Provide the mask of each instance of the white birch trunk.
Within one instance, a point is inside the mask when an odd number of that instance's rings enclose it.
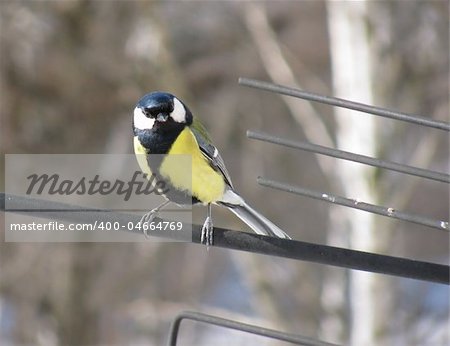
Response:
[[[370,51],[365,22],[367,9],[366,1],[355,2],[351,1],[331,1],[327,3],[334,92],[335,96],[366,103],[372,103],[372,93]],[[351,271],[349,284],[350,292],[349,297],[350,319],[349,340],[352,345],[376,345],[375,336],[376,332],[375,323],[375,305],[374,276],[370,273]],[[337,142],[340,149],[359,153],[375,157],[375,129],[373,116],[354,112],[346,109],[336,108],[335,112],[337,125]],[[366,166],[339,160],[336,169],[336,173],[342,181],[343,193],[348,197],[371,203],[376,199],[375,192],[370,183],[370,169]],[[349,241],[352,248],[365,251],[373,251],[375,246],[374,231],[374,218],[372,214],[367,213],[348,208],[337,207],[344,216],[346,220],[345,224],[349,230]]]

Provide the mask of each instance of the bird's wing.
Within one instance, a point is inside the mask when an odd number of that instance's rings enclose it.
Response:
[[[194,123],[191,129],[196,139],[198,144],[201,151],[204,156],[208,161],[213,168],[221,172],[225,180],[226,184],[233,188],[230,176],[227,170],[224,162],[217,148],[213,145],[209,136],[206,130],[201,123],[194,118]]]

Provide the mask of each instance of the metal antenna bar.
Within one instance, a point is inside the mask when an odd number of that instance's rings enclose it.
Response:
[[[295,141],[282,138],[259,132],[251,131],[247,131],[247,137],[253,139],[259,140],[297,149],[329,156],[361,163],[376,167],[387,169],[432,180],[448,183],[450,183],[450,175],[443,173],[433,171],[383,160],[378,159],[345,151],[340,150],[306,142]]]
[[[180,325],[183,319],[190,320],[235,330],[253,334],[294,344],[308,346],[337,346],[337,345],[303,336],[278,331],[235,321],[197,312],[185,311],[176,316],[171,327],[168,344],[170,346],[176,346],[177,342],[177,338],[179,333]]]
[[[261,185],[287,192],[329,202],[335,204],[341,205],[369,212],[380,215],[397,219],[414,223],[444,231],[450,232],[449,222],[447,221],[436,220],[415,214],[398,211],[392,208],[380,206],[362,202],[355,199],[351,199],[339,196],[332,195],[295,186],[259,177],[258,176],[257,182]]]
[[[304,91],[294,88],[287,87],[267,82],[251,79],[243,78],[239,78],[238,84],[242,85],[285,95],[304,99],[334,106],[350,109],[388,118],[404,121],[420,125],[447,131],[450,131],[450,123],[431,119],[427,117],[412,115],[356,102],[351,101],[334,97],[330,97]]]
[[[257,234],[237,231],[214,227],[214,247],[218,247],[292,259],[324,264],[351,269],[397,276],[450,285],[450,267],[446,265],[353,250],[287,239],[276,238]],[[29,215],[28,210],[38,211],[43,210],[38,216],[33,212],[33,216],[46,219],[93,224],[98,221],[117,222],[121,225],[136,224],[140,221],[141,215],[114,212],[109,210],[95,209],[91,212],[77,212],[78,209],[85,211],[85,207],[21,196],[17,196],[0,192],[0,211]],[[148,235],[152,237],[163,238],[169,241],[186,241],[185,237],[180,237],[180,231],[171,231],[149,230]],[[201,243],[202,225],[191,225],[184,223],[183,230],[189,230],[192,226],[192,243]],[[143,241],[148,241],[141,230],[136,228],[121,227],[120,231],[140,234]],[[155,217],[154,222],[166,221]],[[53,209],[61,211],[55,212],[49,210]]]

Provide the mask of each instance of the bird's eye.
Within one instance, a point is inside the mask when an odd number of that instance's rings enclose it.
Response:
[[[151,108],[143,108],[142,110],[144,114],[147,118],[153,118],[155,117],[154,112]]]

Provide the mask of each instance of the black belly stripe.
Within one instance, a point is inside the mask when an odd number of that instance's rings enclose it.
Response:
[[[135,134],[138,138],[140,143],[146,150],[146,158],[151,172],[155,174],[158,180],[163,180],[166,184],[168,191],[164,196],[171,201],[180,205],[187,205],[200,203],[200,200],[185,191],[180,190],[176,188],[167,180],[160,175],[159,170],[165,155],[169,152],[172,145],[178,136],[178,135],[184,128],[184,127],[179,131],[174,131],[171,133],[159,133],[153,130],[143,130],[135,129]],[[152,154],[158,154],[156,155],[150,155]]]

